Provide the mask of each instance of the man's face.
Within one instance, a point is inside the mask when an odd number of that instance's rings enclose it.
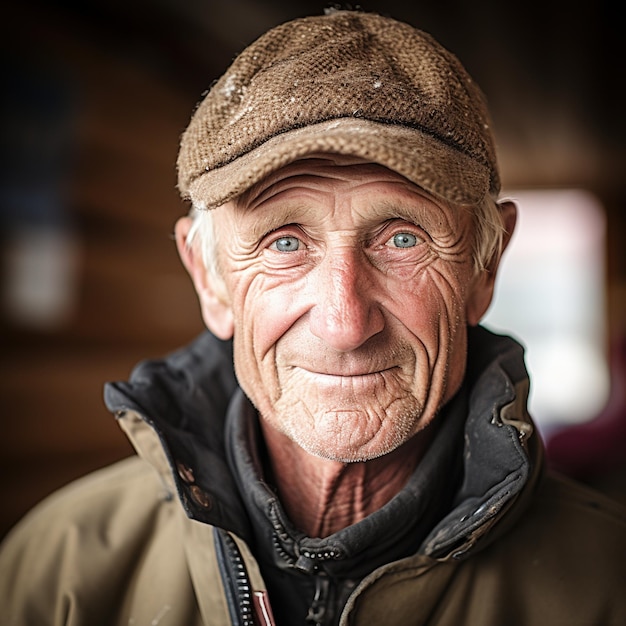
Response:
[[[473,288],[472,223],[469,213],[445,206],[393,171],[371,164],[339,165],[330,160],[318,159],[294,163],[251,190],[240,201],[219,207],[214,217],[227,305],[231,308],[234,325],[234,361],[238,380],[269,428],[277,429],[311,454],[340,461],[362,461],[389,453],[430,423],[441,406],[458,390],[464,374],[466,355],[466,299]]]

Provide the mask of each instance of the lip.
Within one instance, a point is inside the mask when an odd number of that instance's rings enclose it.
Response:
[[[396,368],[394,366],[374,370],[360,371],[351,371],[345,368],[340,371],[330,371],[327,369],[314,370],[309,367],[294,367],[294,369],[300,370],[306,375],[323,379],[328,379],[329,381],[350,379],[355,381],[358,380],[366,380],[372,377],[377,377]]]

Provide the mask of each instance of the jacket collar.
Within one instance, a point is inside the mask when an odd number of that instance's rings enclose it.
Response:
[[[143,361],[135,367],[128,382],[109,383],[105,385],[104,397],[106,405],[116,416],[138,453],[156,468],[170,494],[177,494],[187,515],[196,520],[225,528],[245,537],[251,534],[246,514],[226,458],[224,442],[224,422],[230,400],[237,387],[232,364],[232,343],[219,340],[206,331],[187,346],[162,359]]]
[[[296,568],[306,573],[322,570],[332,577],[361,578],[379,566],[415,553],[430,530],[449,510],[461,477],[464,421],[467,413],[467,395],[462,389],[443,410],[433,428],[437,429],[430,445],[419,465],[402,490],[384,506],[361,521],[327,537],[321,538],[308,537],[291,524],[273,488],[263,478],[263,466],[259,452],[260,437],[257,412],[241,391],[236,394],[230,407],[227,421],[226,442],[232,469],[253,525],[256,555],[264,563],[280,569]]]
[[[511,338],[494,334],[481,327],[469,329],[467,380],[471,387],[468,416],[465,424],[464,479],[455,499],[455,507],[432,531],[422,546],[423,553],[438,558],[464,558],[470,553],[483,548],[495,538],[496,533],[489,532],[498,521],[498,534],[510,526],[522,512],[527,499],[520,496],[532,491],[543,469],[543,451],[542,444],[526,408],[528,397],[529,382],[522,347]],[[515,514],[504,515],[516,503]]]
[[[156,467],[171,492],[176,492],[188,516],[232,531],[249,540],[253,537],[247,514],[228,462],[224,440],[227,410],[237,387],[232,365],[232,346],[206,332],[188,346],[163,359],[142,362],[134,369],[129,382],[108,383],[105,388],[105,403],[116,415],[139,453]],[[523,490],[532,489],[541,466],[541,444],[526,410],[528,383],[521,346],[513,340],[478,327],[470,330],[466,381],[469,397],[463,456],[463,479],[450,511],[433,529],[423,543],[420,551],[437,558],[462,558],[469,552],[485,545],[493,533],[486,533],[519,498]],[[508,514],[507,524],[517,516]]]

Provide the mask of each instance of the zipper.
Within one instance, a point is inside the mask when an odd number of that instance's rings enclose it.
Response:
[[[274,626],[273,616],[266,591],[253,591],[248,572],[244,560],[238,547],[232,536],[225,530],[213,527],[214,540],[219,568],[226,597],[230,619],[233,626]]]

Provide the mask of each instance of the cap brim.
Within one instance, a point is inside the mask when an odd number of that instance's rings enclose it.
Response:
[[[356,118],[340,118],[288,131],[275,136],[232,161],[202,174],[190,182],[181,192],[201,207],[214,208],[236,197],[273,172],[290,163],[313,154],[330,153],[359,157],[369,162],[380,164],[402,175],[428,192],[454,204],[476,205],[489,193],[489,171],[487,167],[468,155],[417,129]]]

